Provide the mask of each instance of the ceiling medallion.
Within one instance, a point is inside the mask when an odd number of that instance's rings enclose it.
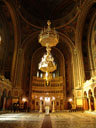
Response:
[[[45,73],[44,79],[46,79],[47,83],[48,86],[48,82],[52,79],[52,77],[51,73],[55,71],[57,69],[57,65],[55,64],[54,59],[51,54],[51,47],[55,46],[57,45],[59,41],[59,37],[54,27],[54,29],[53,29],[50,27],[51,23],[49,20],[47,21],[48,27],[43,29],[40,34],[39,37],[39,42],[42,46],[46,47],[46,49],[47,53],[45,54],[44,55],[41,60],[41,61],[38,66],[39,70],[40,70]]]

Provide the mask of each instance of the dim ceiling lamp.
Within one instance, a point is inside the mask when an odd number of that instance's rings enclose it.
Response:
[[[50,21],[47,22],[48,26],[48,27],[43,29],[40,34],[39,37],[39,42],[42,46],[46,47],[46,49],[47,53],[45,54],[44,55],[41,60],[41,62],[40,62],[38,67],[40,68],[38,69],[45,73],[44,79],[46,79],[47,83],[48,86],[48,82],[52,79],[52,77],[51,73],[57,69],[57,65],[55,64],[54,59],[51,54],[51,47],[56,46],[57,45],[59,41],[59,37],[55,29],[53,29],[50,27],[51,23]]]

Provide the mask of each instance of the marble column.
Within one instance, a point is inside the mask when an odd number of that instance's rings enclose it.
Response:
[[[15,77],[15,86],[20,88],[21,86],[22,79],[21,81],[22,76],[23,66],[22,67],[23,63],[23,54],[22,49],[18,49],[17,59],[16,63],[17,61],[16,66],[16,70],[15,74],[16,72]]]
[[[76,87],[77,89],[78,85],[79,76],[78,67],[78,55],[76,47],[73,52],[72,62],[73,66],[73,73],[74,85],[74,89]]]
[[[55,112],[55,101],[53,99],[52,111],[53,112]]]
[[[85,97],[83,101],[84,101],[84,110],[88,110],[88,104],[87,97]]]
[[[86,108],[85,105],[86,107],[85,102],[85,98],[83,98],[83,109],[86,110]]]
[[[42,100],[40,100],[40,108],[39,112],[42,112]]]
[[[91,98],[90,97],[88,98],[89,102],[89,111],[92,111],[91,106]]]

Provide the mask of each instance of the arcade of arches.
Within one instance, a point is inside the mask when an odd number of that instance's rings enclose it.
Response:
[[[34,2],[30,0],[26,1],[27,0],[0,0],[0,62],[0,110],[8,110],[12,109],[13,104],[19,102],[21,109],[26,101],[26,106],[32,110],[41,112],[45,110],[46,106],[50,108],[50,111],[66,110],[69,109],[69,103],[75,105],[77,110],[88,110],[92,111],[96,110],[96,0],[62,0],[54,2],[54,0],[48,2],[44,2],[44,0],[39,1],[35,0]],[[52,79],[47,86],[46,81],[43,78],[44,73],[38,70],[38,65],[41,59],[45,52],[45,48],[41,46],[38,42],[38,36],[44,26],[46,26],[46,22],[50,19],[52,23],[52,27],[55,27],[58,33],[59,37],[59,42],[56,47],[52,47],[52,55],[57,65],[57,70],[52,73]],[[38,11],[38,10],[39,7],[43,8]],[[44,8],[44,4],[46,5]]]

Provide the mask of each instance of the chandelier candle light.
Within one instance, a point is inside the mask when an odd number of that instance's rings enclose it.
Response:
[[[48,19],[47,25],[48,23],[48,27],[43,29],[40,34],[39,37],[39,42],[42,46],[46,47],[46,49],[47,53],[43,55],[45,56],[42,57],[40,64],[39,62],[39,70],[40,70],[45,73],[45,77],[44,78],[46,79],[47,83],[48,86],[48,82],[52,79],[52,77],[51,73],[55,71],[57,69],[57,65],[55,64],[54,59],[51,54],[51,47],[56,46],[57,45],[59,41],[59,37],[54,27],[54,29],[53,29],[50,27],[51,23]]]

